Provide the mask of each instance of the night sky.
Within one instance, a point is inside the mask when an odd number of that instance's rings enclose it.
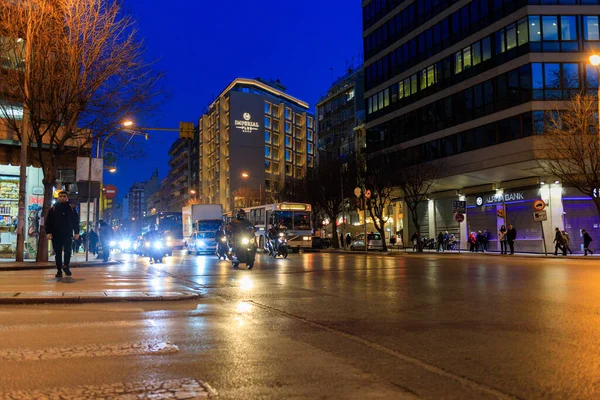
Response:
[[[332,81],[331,67],[336,78],[344,74],[347,63],[357,63],[362,56],[362,22],[360,0],[306,0],[296,1],[268,0],[178,0],[174,1],[154,0],[124,0],[124,8],[138,19],[141,37],[145,43],[149,60],[158,59],[157,68],[167,73],[164,84],[168,88],[169,96],[161,110],[152,118],[136,122],[141,126],[170,127],[178,128],[179,121],[196,122],[206,107],[235,77],[278,79],[286,86],[289,94],[309,103],[313,112],[316,103],[327,91]],[[154,132],[147,143],[142,140],[137,142],[145,154],[145,158],[133,160],[118,159],[118,173],[105,176],[105,182],[117,184],[120,199],[134,182],[148,179],[155,168],[159,168],[160,179],[164,178],[168,171],[168,148],[179,134]]]

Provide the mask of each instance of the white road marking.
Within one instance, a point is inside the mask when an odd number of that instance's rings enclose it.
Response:
[[[174,344],[166,342],[147,341],[136,343],[124,343],[101,345],[93,344],[93,345],[74,347],[54,347],[39,349],[12,349],[0,350],[0,360],[17,361],[24,361],[45,360],[75,358],[110,356],[142,355],[155,354],[165,354],[174,353],[179,351],[178,347]]]
[[[35,399],[120,399],[124,400],[135,399],[203,399],[216,397],[217,393],[211,386],[204,382],[194,379],[179,379],[166,381],[150,380],[126,383],[119,383],[93,386],[89,385],[84,386],[34,390],[23,390],[4,393],[0,393],[0,400]]]

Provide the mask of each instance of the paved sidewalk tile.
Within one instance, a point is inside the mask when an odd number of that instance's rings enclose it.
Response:
[[[63,297],[63,292],[57,292],[45,291],[43,292],[20,292],[17,297],[16,295],[15,297],[22,298],[27,297],[31,298],[56,297]]]
[[[148,297],[144,292],[124,291],[105,291],[106,295],[109,297]]]
[[[105,292],[85,292],[81,291],[79,292],[64,292],[64,297],[107,297],[107,296]]]

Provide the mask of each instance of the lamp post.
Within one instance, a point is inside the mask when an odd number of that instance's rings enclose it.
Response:
[[[261,205],[262,203],[262,184],[259,180],[259,201]],[[257,179],[253,177],[252,177],[246,172],[242,172],[241,177],[244,179]]]
[[[598,55],[591,55],[589,59],[591,64],[596,67],[597,71],[597,87],[598,93],[597,91],[598,101],[598,111],[599,125],[600,123],[600,56]],[[599,131],[599,136],[600,134],[600,129]]]

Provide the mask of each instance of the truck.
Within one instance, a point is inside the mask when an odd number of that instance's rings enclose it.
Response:
[[[186,206],[182,208],[182,226],[187,254],[214,253],[216,250],[216,243],[215,239],[216,231],[222,227],[223,223],[223,209],[221,204],[196,204],[194,205]]]

